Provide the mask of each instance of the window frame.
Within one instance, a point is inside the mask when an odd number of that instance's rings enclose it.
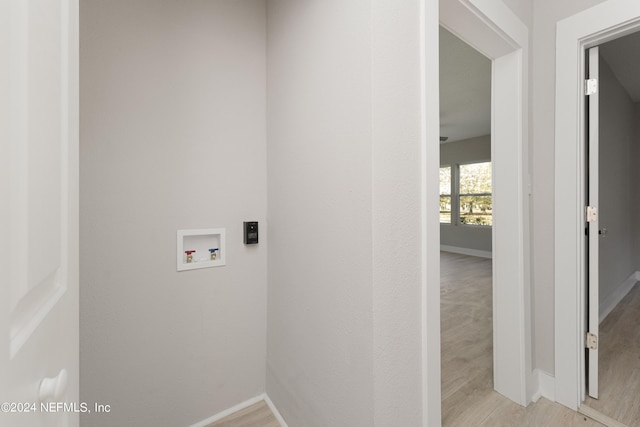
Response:
[[[440,222],[440,225],[449,226],[454,226],[478,228],[491,228],[492,225],[478,224],[472,224],[462,223],[460,220],[460,197],[471,196],[491,196],[492,206],[492,223],[493,225],[493,191],[489,193],[482,193],[460,194],[460,166],[484,163],[491,163],[491,189],[493,190],[493,162],[490,158],[487,160],[477,160],[453,163],[440,165],[440,168],[447,167],[451,167],[451,223]]]

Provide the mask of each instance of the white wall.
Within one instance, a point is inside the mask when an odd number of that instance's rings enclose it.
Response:
[[[637,251],[640,244],[637,234],[633,232],[636,227],[640,195],[638,181],[638,144],[636,106],[615,76],[606,61],[600,59],[599,100],[600,98],[599,167],[599,218],[600,228],[606,227],[608,231],[607,236],[599,238],[599,290],[600,310],[606,309],[605,304],[620,287],[640,266],[638,262],[640,255]]]
[[[556,22],[605,0],[535,0],[534,4],[533,35],[532,81],[531,100],[532,104],[531,149],[532,173],[532,222],[531,226],[532,246],[532,275],[534,307],[534,340],[535,344],[534,367],[550,374],[554,373],[554,290],[554,198],[555,102],[555,60]]]
[[[265,1],[255,0],[193,0],[186,3],[164,0],[84,0],[81,5],[81,370],[81,400],[112,405],[109,416],[85,415],[81,424],[96,426],[189,425],[264,392],[266,348],[266,161],[265,124],[266,84]],[[175,258],[176,229],[227,227],[227,266],[176,273]],[[246,248],[242,242],[242,221],[261,221],[261,244]]]
[[[439,256],[428,248],[422,248],[423,236],[431,242],[437,241],[438,198],[423,200],[430,192],[424,190],[422,171],[423,162],[433,166],[433,176],[428,172],[428,183],[434,182],[433,194],[437,194],[437,156],[435,149],[427,149],[423,153],[423,143],[436,140],[440,128],[428,118],[423,135],[421,127],[425,112],[421,111],[421,81],[423,72],[429,73],[430,69],[422,70],[420,60],[420,23],[421,9],[419,1],[393,2],[386,0],[373,0],[371,26],[372,58],[373,202],[372,206],[373,258],[374,369],[375,426],[422,426],[422,374],[432,387],[440,382],[428,372],[422,372],[422,322],[437,316],[440,311],[426,310],[422,319],[422,280],[439,280],[439,267],[427,266],[423,269],[424,257],[439,260]],[[425,31],[434,37],[437,30],[436,17],[429,5],[424,12]],[[428,220],[434,220],[433,229],[422,230],[422,211],[424,202]],[[436,413],[435,408],[427,408],[424,424]],[[430,343],[428,348],[440,350],[438,344]],[[428,355],[430,364],[438,360],[432,355]],[[437,96],[427,91],[426,96]]]
[[[267,378],[267,392],[290,426],[373,426],[373,369],[372,256],[372,219],[371,74],[370,7],[369,2],[270,0],[268,4],[268,120],[269,276]]]
[[[367,2],[277,0],[268,2],[269,92],[268,108],[269,234],[269,282],[267,374],[267,392],[290,426],[373,426],[373,324],[372,301],[371,146],[370,7]]]
[[[491,161],[491,138],[489,134],[484,136],[442,144],[440,146],[440,166]],[[484,227],[446,224],[440,223],[440,245],[491,252],[492,248],[492,232],[491,227]]]
[[[290,426],[326,426],[419,425],[422,415],[421,389],[420,234],[420,138],[419,3],[395,4],[384,1],[323,1],[270,0],[268,4],[269,129],[268,133],[269,265],[267,392]]]
[[[528,28],[532,27],[535,1],[533,0],[502,0],[518,17]]]

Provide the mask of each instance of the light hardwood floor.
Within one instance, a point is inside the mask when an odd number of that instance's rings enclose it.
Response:
[[[599,400],[588,398],[585,403],[592,408],[630,427],[640,426],[640,283],[637,283],[628,294],[605,319],[600,325],[599,344]]]
[[[491,259],[441,252],[441,313],[442,377],[442,426],[586,426],[601,426],[601,424],[555,403],[542,399],[526,408],[514,403],[493,391],[492,312],[492,268]]]
[[[476,390],[492,389],[492,273],[491,260],[487,259],[444,252],[441,255],[441,334],[443,419],[445,423],[458,412],[457,409],[477,395]]]
[[[270,409],[264,401],[262,401],[255,404],[235,413],[207,426],[208,427],[280,427],[280,425],[273,414]]]
[[[526,408],[522,407],[493,391],[492,330],[492,293],[491,260],[442,252],[441,261],[442,404],[443,426],[482,427],[514,426],[521,427],[595,427],[603,425],[555,403],[542,399]],[[272,413],[263,401],[207,427],[280,427]]]

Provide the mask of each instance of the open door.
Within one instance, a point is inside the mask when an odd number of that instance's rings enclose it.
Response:
[[[598,216],[599,196],[599,95],[598,90],[599,68],[599,51],[598,46],[587,50],[587,73],[586,88],[588,115],[587,144],[587,168],[588,172],[587,185],[587,201],[586,214],[588,242],[587,247],[587,263],[588,267],[587,294],[588,316],[585,340],[587,367],[587,384],[588,396],[598,399],[598,345],[599,323],[599,224]]]
[[[0,71],[0,137],[0,176],[0,385],[0,425],[23,427],[47,426],[56,427],[77,426],[80,407],[78,390],[78,0],[53,0],[49,1],[9,0],[0,4],[0,62],[4,65]]]

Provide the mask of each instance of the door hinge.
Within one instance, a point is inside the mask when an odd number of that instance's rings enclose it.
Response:
[[[596,222],[598,219],[598,212],[597,207],[590,206],[586,206],[586,222]]]
[[[588,79],[586,80],[585,81],[585,95],[589,96],[594,94],[597,93],[598,89],[598,80],[596,79]]]
[[[597,350],[598,348],[598,336],[592,333],[588,332],[586,334],[585,347],[588,349],[593,350]]]

